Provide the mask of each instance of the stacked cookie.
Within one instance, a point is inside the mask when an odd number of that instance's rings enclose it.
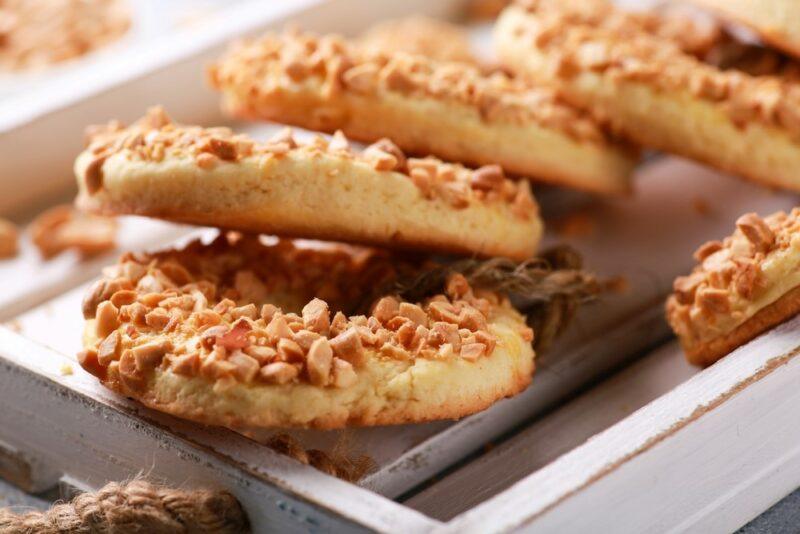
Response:
[[[422,251],[451,252],[471,256],[501,256],[526,261],[536,252],[543,227],[527,181],[511,182],[497,165],[473,170],[433,158],[409,158],[387,139],[360,150],[352,149],[342,134],[301,143],[286,131],[263,143],[223,128],[204,128],[175,124],[157,107],[128,128],[115,122],[94,131],[88,147],[77,159],[75,167],[80,190],[77,206],[91,213],[134,214],[225,229],[213,243],[193,242],[183,249],[123,256],[87,293],[83,311],[87,321],[80,364],[110,388],[158,410],[194,420],[241,429],[269,426],[330,428],[423,421],[464,416],[521,391],[529,384],[534,367],[533,332],[502,292],[475,284],[458,272],[448,272],[418,297],[405,296],[401,284],[437,268]],[[291,241],[290,235],[380,246],[375,248],[326,242]],[[283,236],[269,241],[257,234]]]
[[[793,80],[780,75],[752,75],[737,67],[726,69],[704,60],[706,49],[697,50],[695,39],[686,39],[685,34],[692,33],[691,21],[684,24],[682,34],[674,32],[668,18],[623,12],[605,0],[581,0],[577,2],[561,2],[557,0],[517,1],[502,14],[495,28],[495,40],[498,52],[506,64],[520,74],[557,87],[565,99],[607,121],[613,129],[638,144],[691,158],[768,186],[800,190],[800,89]]]

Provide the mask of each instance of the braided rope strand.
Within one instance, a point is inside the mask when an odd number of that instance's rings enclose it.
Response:
[[[134,532],[158,534],[186,533],[190,534],[215,533],[230,534],[250,531],[246,515],[235,497],[228,492],[208,490],[186,491],[158,486],[140,479],[125,483],[111,482],[95,493],[82,493],[67,503],[56,504],[47,511],[16,514],[7,509],[0,509],[0,534],[110,534]]]

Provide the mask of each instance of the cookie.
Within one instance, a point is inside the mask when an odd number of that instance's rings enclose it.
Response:
[[[88,212],[110,215],[132,214],[251,232],[332,240],[484,256],[503,256],[520,260],[533,256],[542,235],[542,223],[528,183],[508,180],[498,166],[486,166],[475,170],[429,158],[408,158],[385,138],[361,151],[352,150],[341,133],[329,141],[321,137],[302,144],[285,131],[266,143],[224,129],[175,125],[159,107],[154,109],[143,119],[126,129],[114,122],[103,130],[95,131],[88,148],[77,158],[75,169],[80,190],[76,205]]]
[[[667,301],[667,319],[678,337],[690,362],[697,365],[707,366],[765,331],[797,314],[800,309],[800,208],[796,208],[790,213],[779,212],[762,219],[752,212],[742,216],[736,222],[737,228],[733,235],[722,240],[705,243],[694,253],[699,265],[687,276],[680,277],[674,281],[674,292]]]
[[[338,129],[351,138],[368,143],[388,136],[402,149],[411,154],[430,155],[472,166],[499,164],[506,172],[553,184],[597,193],[618,194],[630,190],[630,175],[637,159],[635,150],[617,142],[588,115],[564,103],[555,91],[510,78],[502,72],[487,74],[465,63],[436,61],[425,56],[402,53],[373,53],[333,35],[320,37],[288,32],[279,35],[271,34],[235,45],[210,71],[211,85],[223,93],[224,107],[237,117],[272,120],[330,133]]]
[[[503,62],[517,72],[556,85],[573,104],[591,111],[609,123],[613,129],[639,144],[694,159],[771,187],[800,190],[800,86],[780,76],[752,76],[738,69],[724,70],[697,59],[704,42],[693,43],[677,37],[666,23],[654,23],[652,16],[644,17],[626,13],[601,0],[585,0],[569,3],[552,0],[542,0],[535,2],[518,2],[504,11],[495,28],[496,47]]]
[[[408,302],[392,293],[364,294],[370,289],[389,287],[400,273],[422,268],[420,264],[383,251],[330,244],[300,245],[283,239],[270,243],[255,236],[224,234],[209,244],[196,241],[181,249],[149,254],[127,254],[90,288],[82,306],[87,322],[80,364],[111,389],[157,410],[203,423],[243,430],[268,427],[340,428],[346,426],[394,424],[458,418],[486,408],[499,399],[519,393],[529,384],[534,367],[533,333],[503,295],[472,287],[462,275],[452,275],[440,289],[418,302]]]

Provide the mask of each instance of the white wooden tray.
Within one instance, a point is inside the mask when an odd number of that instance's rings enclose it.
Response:
[[[526,527],[555,532],[611,529],[622,532],[682,530],[729,531],[748,520],[800,484],[796,389],[787,388],[800,372],[793,358],[800,346],[795,321],[767,334],[703,373],[685,364],[663,321],[663,300],[675,276],[691,268],[691,251],[701,242],[728,234],[736,217],[747,211],[767,213],[795,205],[795,196],[773,193],[675,158],[656,158],[641,167],[637,176],[637,194],[631,199],[599,200],[549,191],[541,197],[550,222],[578,209],[593,222],[587,235],[570,237],[548,234],[548,241],[569,241],[584,254],[588,266],[602,274],[626,276],[629,291],[584,308],[567,336],[541,358],[531,389],[462,421],[332,432],[293,432],[306,446],[329,449],[342,440],[374,459],[378,467],[357,485],[342,482],[279,455],[255,441],[221,429],[206,428],[150,411],[105,390],[74,361],[80,343],[82,283],[96,276],[108,256],[85,263],[67,255],[44,264],[27,245],[18,259],[0,263],[0,278],[10,290],[0,297],[0,319],[12,319],[0,334],[0,472],[37,491],[65,479],[78,486],[93,487],[143,471],[178,485],[210,484],[230,488],[244,504],[257,530],[503,531]],[[35,193],[0,181],[0,196],[24,218],[32,197],[70,187],[69,167],[80,142],[72,140],[85,124],[119,116],[130,120],[150,104],[163,101],[183,122],[220,123],[216,96],[202,89],[202,66],[235,34],[278,26],[292,17],[313,30],[353,32],[382,17],[414,12],[453,15],[460,2],[381,4],[360,0],[336,0],[320,4],[302,0],[273,11],[245,2],[220,21],[218,29],[193,45],[171,42],[152,47],[168,53],[163,61],[142,62],[139,73],[88,85],[70,101],[49,109],[33,102],[27,114],[5,115],[0,105],[0,177],[26,166],[30,154],[13,148],[23,140],[54,128],[67,136],[25,171]],[[163,247],[196,230],[132,218],[123,221],[121,249]],[[253,135],[264,136],[270,127],[248,125]]]

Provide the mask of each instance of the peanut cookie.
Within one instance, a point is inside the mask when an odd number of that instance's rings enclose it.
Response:
[[[183,249],[150,254],[127,254],[89,289],[82,307],[87,324],[79,363],[112,390],[137,399],[148,407],[199,422],[236,428],[287,427],[339,428],[348,425],[383,425],[461,417],[483,409],[502,398],[519,393],[529,384],[534,366],[533,333],[503,295],[471,287],[462,275],[452,275],[438,293],[412,303],[390,293],[377,297],[365,294],[367,288],[386,287],[404,269],[420,268],[415,263],[382,251],[329,244],[308,248],[285,240],[270,244],[254,236],[223,234],[210,244],[195,241]]]
[[[421,55],[372,52],[332,35],[320,37],[290,32],[279,35],[273,34],[237,44],[210,71],[211,84],[223,93],[224,107],[236,116],[254,119],[267,119],[327,132],[339,129],[351,138],[370,143],[388,136],[403,150],[413,154],[429,155],[474,166],[498,164],[507,172],[558,185],[601,193],[619,193],[629,191],[629,178],[637,158],[630,148],[617,142],[588,115],[564,103],[555,91],[513,79],[500,72],[487,74],[465,63],[436,61]]]
[[[737,347],[749,341],[761,333],[797,314],[800,309],[800,207],[788,214],[781,212],[762,218],[751,212],[737,219],[735,232],[724,240],[705,243],[694,254],[699,264],[690,275],[677,278],[674,283],[674,292],[667,301],[667,318],[678,336],[690,362],[702,366],[710,365]]]
[[[429,158],[408,158],[388,140],[380,141],[357,153],[340,133],[330,141],[320,137],[301,145],[287,131],[264,143],[222,128],[204,128],[175,125],[160,108],[154,108],[145,118],[126,129],[116,122],[92,135],[89,147],[78,158],[75,165],[80,191],[77,203],[81,209],[100,214],[134,214],[251,232],[463,253],[524,259],[534,254],[542,234],[542,223],[528,183],[508,180],[498,166],[486,166],[475,170]]]
[[[691,158],[769,186],[800,190],[800,86],[780,76],[752,76],[739,69],[724,70],[700,60],[704,48],[716,44],[713,34],[697,40],[676,33],[675,26],[653,16],[627,13],[602,0],[582,0],[570,3],[553,0],[518,1],[502,14],[495,29],[495,41],[501,60],[515,71],[556,85],[571,102],[594,113],[616,130],[639,144]],[[686,24],[684,33],[691,35],[691,28]]]
[[[79,57],[118,39],[127,32],[131,24],[130,8],[124,0],[4,0],[0,6],[0,70],[18,71],[39,69]]]

